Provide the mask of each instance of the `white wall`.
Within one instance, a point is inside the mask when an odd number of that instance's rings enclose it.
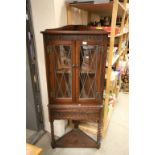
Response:
[[[48,118],[48,112],[47,108],[48,100],[47,93],[47,89],[45,73],[45,64],[43,46],[43,37],[41,33],[39,32],[44,30],[46,30],[44,29],[55,27],[54,11],[53,2],[54,1],[48,0],[31,0],[32,15],[34,31],[36,44],[37,55],[38,65],[39,69],[40,83],[42,98],[43,110],[44,120],[45,130],[50,131],[50,126]]]
[[[87,12],[76,8],[73,8],[71,9],[72,13],[72,20],[71,24],[75,25],[78,24],[86,25],[88,21],[88,13]]]
[[[67,25],[67,15],[65,3],[65,0],[52,0],[54,1],[54,5],[55,19],[55,27],[59,27]]]
[[[48,110],[47,106],[48,102],[47,90],[45,68],[44,52],[43,41],[43,35],[39,32],[49,28],[53,28],[62,26],[67,25],[67,15],[65,3],[65,0],[30,0],[31,3],[32,13],[33,24],[35,36],[37,55],[38,65],[39,69],[40,83],[42,99],[43,111],[45,130],[46,130],[50,132],[50,125],[48,117]],[[79,11],[78,9],[74,9],[73,17],[73,21],[72,24],[86,24],[87,22],[87,13],[84,11]],[[65,123],[62,119],[62,121],[55,121],[54,123],[55,133],[57,136],[61,136],[64,132],[65,128]]]
[[[50,125],[49,121],[47,103],[48,105],[47,86],[46,81],[44,53],[43,38],[42,34],[39,32],[45,30],[45,29],[58,27],[63,26],[67,24],[66,10],[65,5],[65,0],[31,0],[32,15],[34,31],[35,35],[36,46],[37,54],[38,65],[39,69],[40,83],[42,99],[43,111],[44,122],[45,130],[49,132],[50,132]],[[57,136],[60,136],[64,134],[65,128],[65,121],[61,120],[59,121],[54,121],[54,125],[55,133]]]

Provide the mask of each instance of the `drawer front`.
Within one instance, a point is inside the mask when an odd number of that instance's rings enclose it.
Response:
[[[86,108],[88,109],[82,108],[78,108],[66,109],[62,109],[58,108],[60,109],[49,109],[49,120],[51,121],[56,119],[60,120],[58,119],[76,120],[82,120],[97,121],[102,117],[101,113],[102,111],[101,107],[100,109],[92,109]]]

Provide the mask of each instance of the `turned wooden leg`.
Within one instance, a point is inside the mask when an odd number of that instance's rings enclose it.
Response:
[[[102,124],[102,112],[100,112],[100,114],[99,118],[100,118],[98,122],[98,126],[97,137],[97,146],[98,144],[97,148],[99,149],[101,144],[101,138]]]
[[[51,129],[51,144],[52,148],[55,148],[55,144],[54,131],[54,119],[51,123],[50,121]]]
[[[77,129],[78,129],[79,123],[79,121],[73,121],[74,125],[74,128]]]

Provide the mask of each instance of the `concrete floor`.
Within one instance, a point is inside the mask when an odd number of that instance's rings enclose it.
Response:
[[[43,149],[43,151],[41,155],[127,155],[129,154],[129,150],[128,133],[128,115],[129,105],[128,98],[128,94],[120,93],[118,98],[118,102],[116,105],[110,121],[106,136],[102,141],[102,144],[100,149],[94,149],[86,148],[82,149],[78,148],[69,148],[61,149],[63,148],[52,149],[50,145],[51,140],[50,139],[50,135],[51,134],[47,133],[35,144]]]

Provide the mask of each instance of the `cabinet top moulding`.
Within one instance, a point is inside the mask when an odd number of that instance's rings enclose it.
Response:
[[[50,29],[46,29],[46,30],[41,32],[41,33],[46,34],[68,34],[66,35],[71,34],[90,34],[88,35],[92,34],[101,35],[109,34],[109,32],[105,32],[107,31],[97,29],[97,30],[92,28],[88,26],[80,25],[68,25],[60,28]]]
[[[67,6],[73,7],[87,11],[99,14],[110,15],[112,15],[112,11],[114,2],[110,2],[108,3],[102,3],[98,4],[88,3],[66,3]],[[124,3],[118,2],[118,16],[122,16],[124,10],[125,12],[126,10],[126,9],[124,5],[122,4]]]

